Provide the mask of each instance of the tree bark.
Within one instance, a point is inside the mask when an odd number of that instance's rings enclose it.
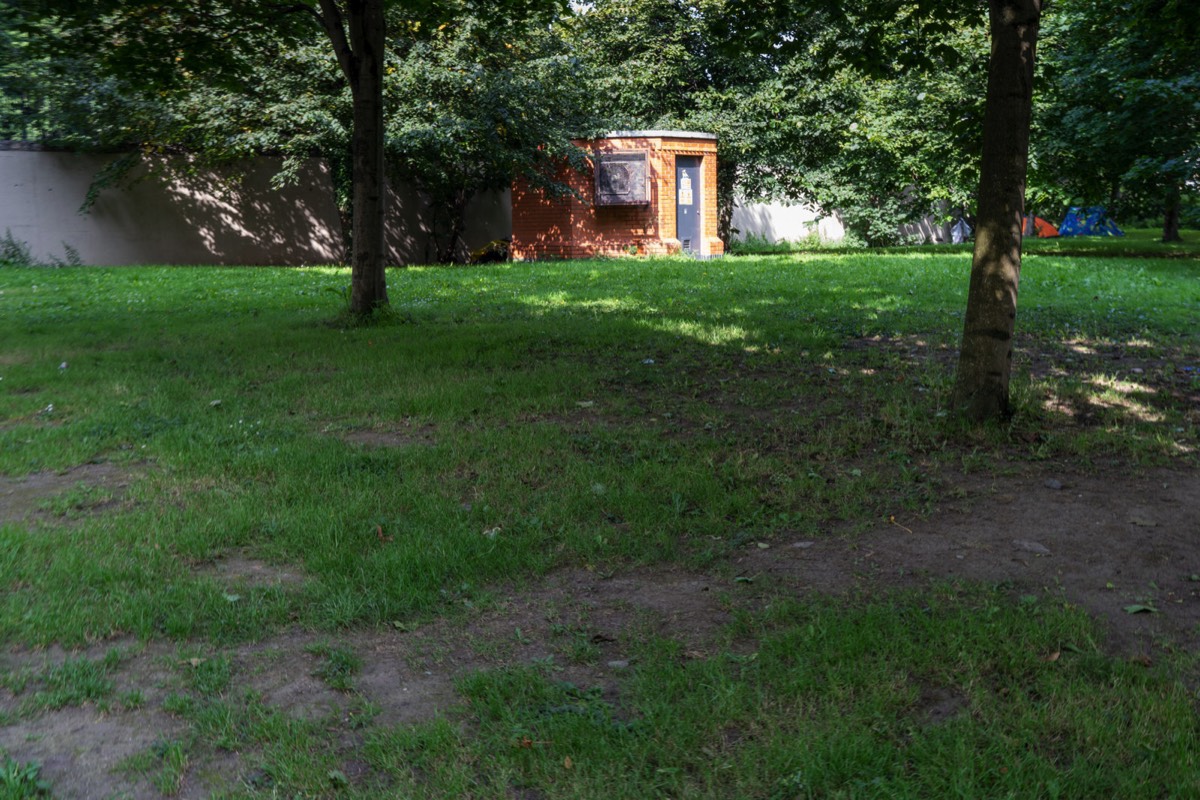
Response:
[[[975,422],[1007,416],[1010,412],[1009,386],[1021,259],[1022,227],[1030,129],[1035,49],[1043,0],[989,0],[991,47],[983,136],[983,148],[975,243],[961,349],[952,404],[957,412]]]
[[[321,19],[351,89],[353,109],[353,128],[351,140],[353,202],[350,312],[357,316],[366,315],[388,304],[386,280],[385,220],[387,196],[384,157],[385,131],[383,119],[383,79],[386,31],[383,0],[320,0]]]
[[[1165,210],[1162,242],[1166,243],[1183,241],[1180,232],[1180,220],[1181,190],[1177,185],[1173,185],[1168,191]]]

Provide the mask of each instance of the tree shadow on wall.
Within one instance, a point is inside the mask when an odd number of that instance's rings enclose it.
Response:
[[[254,159],[219,169],[203,168],[184,158],[153,158],[137,165],[110,191],[99,195],[90,212],[104,237],[113,240],[113,248],[130,263],[284,265],[337,263],[344,260],[340,224],[328,169],[316,158],[302,164],[291,184],[279,186],[272,181],[282,168],[281,158]]]
[[[100,194],[90,212],[105,235],[119,241],[124,263],[248,265],[295,265],[345,263],[349,256],[348,238],[336,203],[332,177],[326,164],[315,158],[304,162],[289,181],[278,180],[284,166],[281,158],[260,157],[221,168],[203,168],[184,158],[155,158],[139,164],[114,185],[120,190]],[[432,261],[434,228],[428,203],[413,188],[401,185],[390,191],[385,238],[390,265],[423,264]],[[462,245],[463,251],[511,234],[511,205],[507,192],[481,194],[469,201]]]

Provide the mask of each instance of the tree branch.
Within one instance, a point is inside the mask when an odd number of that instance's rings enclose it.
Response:
[[[332,45],[342,70],[351,86],[354,86],[355,55],[347,39],[341,11],[336,0],[319,0],[321,13],[314,12],[320,20]]]

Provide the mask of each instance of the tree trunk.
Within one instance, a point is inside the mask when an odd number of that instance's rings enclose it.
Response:
[[[383,0],[320,0],[320,16],[351,89],[353,106],[353,128],[351,142],[353,197],[350,312],[355,315],[366,315],[388,304],[384,237],[386,206],[386,182],[384,166],[383,79],[386,34]]]
[[[1183,241],[1180,234],[1180,221],[1181,191],[1178,185],[1173,185],[1168,192],[1165,212],[1162,242],[1166,243]]]
[[[957,412],[973,422],[1002,417],[1010,413],[1009,388],[1021,255],[1024,198],[1030,130],[1034,60],[1042,0],[989,0],[991,51],[985,113],[976,234],[963,336],[952,404]]]

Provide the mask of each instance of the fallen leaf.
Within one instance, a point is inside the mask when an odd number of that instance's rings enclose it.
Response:
[[[1059,651],[1055,651],[1046,656],[1043,660],[1047,662],[1055,662],[1059,659],[1061,654]]]
[[[568,756],[564,758],[563,763],[564,768],[569,769],[573,768],[573,760]]]
[[[1123,608],[1126,613],[1132,614],[1145,613],[1158,613],[1158,610],[1152,606],[1143,604],[1133,604]]]
[[[196,668],[203,664],[206,660],[205,658],[193,657],[180,662],[182,664],[190,665],[191,667]]]
[[[1146,667],[1152,666],[1153,662],[1150,656],[1145,654],[1139,654],[1133,656],[1129,659],[1131,663],[1136,663]]]
[[[393,541],[394,537],[390,536],[385,536],[383,530],[382,525],[377,525],[376,528],[377,537],[380,543],[385,543]]]

